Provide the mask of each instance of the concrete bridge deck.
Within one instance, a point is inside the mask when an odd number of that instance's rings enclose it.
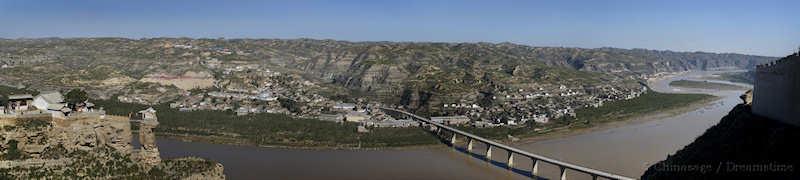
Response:
[[[466,132],[438,123],[432,121],[428,119],[402,110],[390,108],[380,108],[384,111],[398,113],[410,117],[427,125],[434,127],[437,132],[451,132],[452,136],[450,142],[453,146],[456,146],[456,140],[457,136],[462,136],[468,139],[466,150],[471,152],[476,141],[485,144],[487,147],[487,151],[485,157],[488,161],[492,161],[492,149],[497,148],[502,149],[508,152],[507,166],[510,168],[514,167],[514,155],[526,157],[531,159],[533,163],[532,167],[531,176],[535,178],[542,176],[539,172],[542,163],[547,163],[557,166],[560,170],[560,178],[563,180],[567,178],[567,170],[577,171],[578,172],[587,174],[594,179],[602,178],[607,179],[617,179],[624,180],[635,179],[632,178],[610,173],[561,161],[532,153],[509,146]]]

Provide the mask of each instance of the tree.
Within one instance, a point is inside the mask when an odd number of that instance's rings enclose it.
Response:
[[[76,104],[86,102],[84,101],[88,100],[88,96],[86,92],[80,89],[72,89],[72,90],[68,92],[65,96],[65,101],[69,104],[74,105]]]
[[[20,159],[24,157],[22,153],[18,148],[18,141],[14,140],[10,140],[7,144],[8,144],[8,146],[5,154],[1,155],[0,154],[0,159],[7,160],[15,160]]]
[[[5,106],[8,102],[8,97],[4,95],[0,95],[0,106]]]

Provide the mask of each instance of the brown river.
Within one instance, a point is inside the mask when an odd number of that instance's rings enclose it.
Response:
[[[225,167],[225,173],[229,179],[414,179],[529,179],[526,175],[531,168],[530,160],[517,158],[514,172],[507,170],[501,165],[506,161],[491,163],[443,145],[439,147],[396,150],[302,150],[223,145],[194,142],[184,142],[162,138],[157,141],[163,158],[194,156],[206,158],[222,163]],[[671,87],[667,84],[673,80],[688,79],[698,79],[710,75],[712,72],[691,72],[650,81],[650,86],[656,91],[674,93],[700,93],[716,95],[722,98],[707,105],[676,115],[613,127],[581,134],[527,143],[512,145],[524,150],[564,161],[629,177],[637,178],[652,164],[665,158],[691,142],[708,128],[716,123],[734,106],[742,101],[737,97],[744,91],[722,91],[698,89],[683,89]],[[544,165],[544,178],[557,179],[557,167]],[[504,159],[506,152],[496,149],[492,155],[498,159]],[[570,179],[584,179],[589,177],[568,171]],[[486,147],[476,147],[480,151]],[[715,81],[725,83],[731,82]]]

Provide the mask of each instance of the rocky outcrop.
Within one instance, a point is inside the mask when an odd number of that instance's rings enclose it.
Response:
[[[744,93],[744,94],[740,96],[740,99],[742,99],[744,105],[751,105],[753,101],[753,94],[752,90],[749,90]]]
[[[188,180],[211,179],[225,179],[224,168],[222,164],[211,162],[200,158],[192,157],[188,157],[184,158],[180,158],[167,160],[158,167],[169,173],[175,175],[166,179],[184,179]],[[185,171],[188,169],[190,171]]]
[[[141,149],[139,149],[137,154],[133,157],[143,163],[149,166],[153,166],[158,165],[161,161],[160,154],[158,148],[156,144],[156,138],[155,134],[153,130],[159,124],[155,112],[156,111],[151,108],[139,112],[141,119],[137,119],[139,123],[139,140],[141,145]]]
[[[800,128],[762,117],[753,114],[749,105],[741,104],[732,109],[717,125],[710,128],[693,142],[666,159],[650,167],[641,178],[646,179],[777,179],[800,179],[800,172],[795,168],[800,167],[800,146],[795,145],[800,135]]]
[[[131,140],[131,131],[130,124],[126,119],[114,118],[102,118],[101,116],[89,117],[77,117],[65,119],[51,118],[48,114],[41,117],[36,117],[15,119],[15,126],[5,126],[3,131],[0,135],[0,148],[6,149],[5,145],[9,145],[9,142],[18,142],[17,147],[24,153],[34,158],[39,158],[46,149],[58,147],[63,148],[67,151],[89,151],[101,147],[110,147],[122,153],[128,154],[132,151]]]
[[[102,113],[89,112],[73,114],[67,118],[52,118],[48,115],[36,116],[29,116],[22,118],[2,119],[2,133],[0,133],[0,177],[6,177],[14,179],[51,179],[55,178],[80,179],[150,179],[154,178],[173,179],[224,179],[222,164],[198,158],[170,160],[162,161],[155,140],[153,130],[158,124],[154,111],[140,111],[146,115],[131,119],[127,117],[107,116]],[[131,123],[139,126],[140,149],[134,149],[131,142],[132,138]]]

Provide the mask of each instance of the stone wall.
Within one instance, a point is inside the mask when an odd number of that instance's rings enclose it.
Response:
[[[771,63],[760,65],[756,68],[756,78],[753,96],[753,106],[752,111],[756,114],[772,119],[780,121],[800,127],[800,56],[795,54]]]

